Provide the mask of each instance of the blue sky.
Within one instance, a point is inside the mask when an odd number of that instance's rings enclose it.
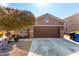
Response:
[[[30,11],[37,17],[46,13],[48,13],[58,17],[62,19],[63,19],[69,16],[73,15],[77,13],[79,13],[79,4],[77,3],[54,3],[42,4],[44,3],[41,4],[37,3],[39,4],[35,3],[9,3],[9,7],[20,9],[29,10]]]

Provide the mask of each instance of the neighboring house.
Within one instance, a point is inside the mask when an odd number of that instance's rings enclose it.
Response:
[[[33,27],[30,31],[31,38],[32,37],[38,38],[36,37],[41,38],[60,38],[61,31],[63,31],[62,28],[63,30],[63,26],[64,22],[60,19],[54,16],[47,13],[43,15],[42,15],[38,17],[37,17],[36,21],[36,25],[34,26]]]
[[[66,32],[79,31],[79,13],[74,15],[73,15],[64,19],[65,20],[64,25],[64,31]]]

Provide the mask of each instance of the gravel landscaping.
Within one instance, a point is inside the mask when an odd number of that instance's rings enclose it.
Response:
[[[0,56],[27,56],[30,49],[31,43],[33,41],[19,41],[18,43],[12,42],[9,44],[6,50],[0,50]]]

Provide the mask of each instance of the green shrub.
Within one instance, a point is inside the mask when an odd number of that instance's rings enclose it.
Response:
[[[79,34],[79,31],[74,31],[75,34]]]

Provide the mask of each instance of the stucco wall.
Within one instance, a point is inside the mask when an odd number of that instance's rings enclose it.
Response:
[[[65,20],[64,25],[64,30],[68,32],[73,31],[77,31],[78,30],[79,32],[79,14],[75,15],[74,15],[65,19],[63,20]]]

